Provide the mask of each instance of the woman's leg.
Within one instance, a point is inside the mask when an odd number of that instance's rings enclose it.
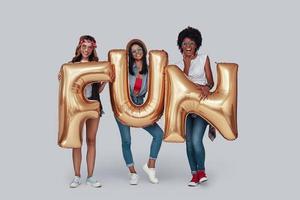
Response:
[[[75,176],[81,177],[79,176],[81,176],[80,171],[82,157],[81,148],[73,148],[72,151],[73,166],[75,174]]]
[[[100,119],[101,118],[96,118],[98,119],[88,119],[86,122],[86,134],[87,152],[87,157],[86,155],[87,165],[88,177],[91,177],[93,174],[95,164],[96,152],[96,136]]]
[[[121,137],[122,147],[122,151],[123,157],[125,161],[126,165],[131,173],[136,173],[134,166],[134,164],[131,149],[131,140],[130,127],[121,123],[116,117],[116,121],[118,125]]]
[[[163,132],[159,125],[157,123],[153,123],[155,124],[145,127],[144,129],[151,134],[153,138],[152,141],[150,149],[150,156],[147,164],[149,168],[155,168],[155,163],[161,146],[163,137]]]
[[[203,143],[203,137],[207,126],[207,122],[203,119],[201,117],[197,116],[194,120],[192,131],[192,143],[195,154],[195,158],[197,165],[197,170],[205,170],[205,149]]]
[[[162,130],[157,123],[154,123],[154,124],[144,128],[145,130],[151,134],[153,138],[152,141],[150,149],[150,156],[148,162],[148,163],[143,166],[143,170],[146,172],[151,183],[156,184],[159,182],[156,176],[155,168],[155,164],[161,145],[163,136],[163,132]]]
[[[192,133],[194,123],[194,119],[190,113],[187,117],[186,122],[186,150],[189,164],[191,171],[192,174],[196,174],[197,172],[197,162],[196,164],[195,154],[193,146],[192,139],[193,131]]]

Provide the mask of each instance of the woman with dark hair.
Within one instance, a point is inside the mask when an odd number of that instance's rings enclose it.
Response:
[[[141,40],[134,39],[129,42],[127,46],[127,50],[129,65],[129,84],[131,100],[137,105],[143,104],[145,95],[146,95],[148,87],[148,67],[146,58],[147,50],[145,45]],[[143,169],[146,173],[151,183],[158,183],[155,171],[155,165],[156,161],[161,145],[163,136],[163,132],[157,123],[153,124],[142,129],[144,129],[151,134],[153,138],[150,149],[150,155],[147,163],[143,167]],[[131,149],[131,138],[130,127],[123,124],[116,118],[116,121],[118,125],[121,137],[122,145],[122,149],[123,157],[127,166],[129,170],[130,182],[131,185],[137,185],[139,177],[135,169]]]
[[[187,27],[187,28],[181,31],[178,36],[177,44],[181,53],[182,53],[183,59],[177,64],[183,71],[187,75],[190,80],[196,84],[202,97],[206,98],[214,84],[210,63],[209,57],[205,54],[198,54],[198,50],[202,44],[202,38],[201,34],[199,30],[191,27]],[[203,118],[194,114],[188,114],[186,121],[186,147],[187,155],[192,175],[192,180],[187,184],[190,186],[195,186],[199,183],[201,183],[208,180],[205,171],[205,151],[203,143],[203,136],[206,128],[208,124]],[[210,127],[210,132],[209,137],[213,140],[215,136],[215,129]]]
[[[96,150],[96,136],[100,118],[103,112],[99,94],[104,88],[105,82],[101,83],[96,83],[88,84],[85,88],[84,92],[87,99],[91,100],[95,100],[99,101],[100,105],[100,116],[95,119],[90,119],[86,120],[86,133],[87,153],[86,157],[87,163],[87,170],[88,172],[86,182],[89,185],[93,187],[101,187],[101,184],[93,177],[93,173],[95,164]],[[97,61],[99,60],[97,56],[96,49],[96,41],[93,37],[88,35],[80,36],[79,42],[76,48],[75,55],[70,63],[75,63],[82,62],[80,63]],[[80,170],[82,157],[81,148],[73,148],[72,151],[73,164],[75,176],[70,184],[70,188],[77,188],[81,183],[81,177]],[[61,79],[61,73],[59,73],[59,79]]]
[[[131,98],[134,99],[133,102],[138,105],[139,105],[143,104],[143,100],[145,96],[147,91],[148,73],[147,56],[146,58],[147,52],[147,50],[145,45],[142,41],[135,39],[129,42],[126,49],[128,56],[129,78],[130,81],[135,81],[131,83],[130,84],[130,90]],[[141,91],[137,90],[142,86],[140,83],[144,84],[143,90]],[[145,81],[142,81],[144,77]]]

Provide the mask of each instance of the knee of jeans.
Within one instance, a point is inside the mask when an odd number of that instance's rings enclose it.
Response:
[[[158,140],[162,140],[163,138],[163,132],[162,131],[158,131],[155,135],[154,138]]]
[[[203,144],[202,143],[200,144],[194,144],[193,147],[195,148],[193,148],[195,152],[200,153],[206,152],[205,151]]]
[[[191,140],[192,144],[195,146],[203,146],[203,142],[202,138],[198,137],[193,137]]]

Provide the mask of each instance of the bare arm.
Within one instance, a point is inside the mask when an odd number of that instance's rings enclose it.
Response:
[[[102,92],[107,82],[102,81],[100,82],[99,93],[101,93]]]
[[[207,85],[198,85],[199,88],[201,92],[202,96],[203,99],[204,97],[204,99],[208,96],[210,92],[209,93],[210,89],[214,86],[214,83],[211,69],[209,57],[207,55],[207,57],[204,67],[205,74],[207,81]]]
[[[209,88],[210,89],[214,86],[214,82],[212,73],[211,68],[209,57],[207,55],[207,57],[204,68],[206,77],[208,83],[207,85]]]

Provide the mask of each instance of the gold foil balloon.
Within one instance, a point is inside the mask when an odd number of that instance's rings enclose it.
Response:
[[[116,117],[124,124],[135,127],[144,127],[152,124],[158,120],[161,116],[163,112],[164,100],[164,69],[168,62],[168,57],[166,51],[153,50],[149,52],[149,62],[148,93],[148,97],[143,105],[136,105],[132,102],[130,98],[128,78],[128,68],[126,50],[111,50],[109,53],[109,61],[114,65],[115,73],[115,81],[110,84],[110,95],[112,108]]]
[[[200,116],[206,120],[218,130],[225,139],[232,140],[236,139],[238,134],[237,125],[237,73],[238,65],[230,63],[219,63],[217,66],[217,71],[218,83],[215,91],[209,95],[206,99],[202,99],[199,90],[197,90],[196,85],[188,79],[182,71],[176,66],[170,66],[166,67],[165,88],[166,88],[165,95],[165,130],[164,141],[169,142],[184,142],[185,136],[185,124],[188,113],[194,113]]]
[[[90,62],[86,63],[64,64],[61,68],[61,78],[59,86],[59,122],[58,145],[65,148],[77,148],[81,147],[82,141],[82,134],[81,134],[84,122],[90,118],[97,118],[99,115],[99,102],[95,101],[91,101],[87,100],[84,96],[84,89],[86,85],[92,82],[101,81],[113,81],[114,73],[112,65],[108,62]]]

